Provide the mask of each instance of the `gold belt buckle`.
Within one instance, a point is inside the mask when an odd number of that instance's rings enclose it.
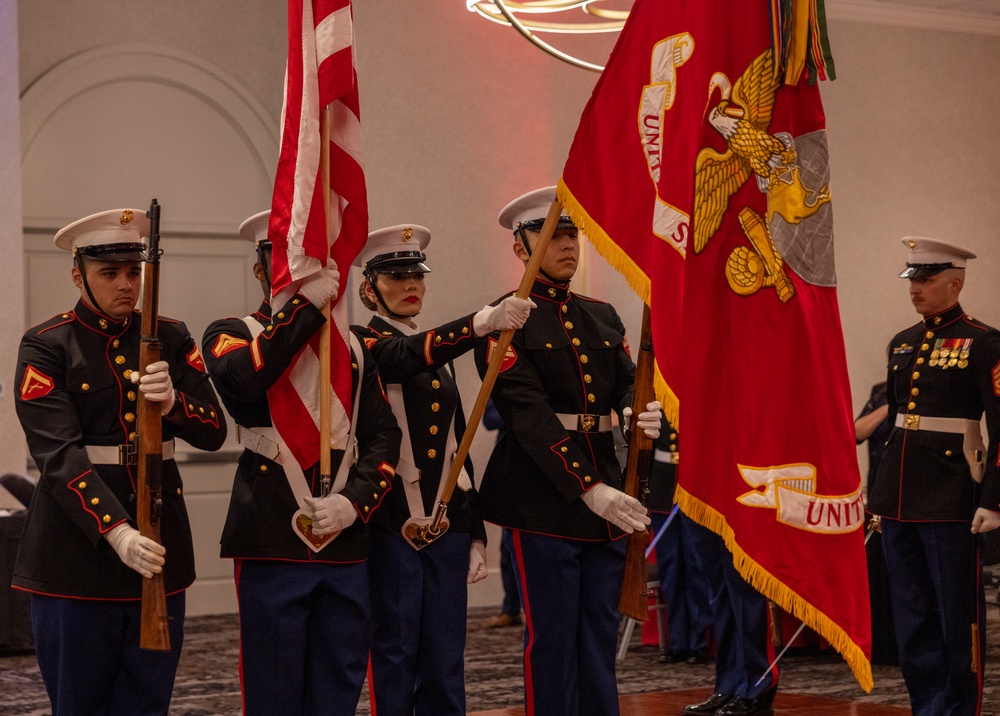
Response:
[[[584,433],[592,432],[598,423],[598,416],[590,414],[579,414],[577,417],[577,430]]]
[[[132,443],[118,444],[118,464],[123,466],[136,465],[136,448]]]
[[[920,419],[920,415],[910,414],[906,414],[904,420],[904,428],[908,430],[919,430]]]

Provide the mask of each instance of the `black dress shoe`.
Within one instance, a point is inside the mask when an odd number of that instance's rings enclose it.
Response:
[[[772,707],[773,695],[769,695],[753,699],[749,699],[741,697],[736,697],[715,712],[716,716],[773,716],[773,709]]]
[[[689,651],[686,660],[686,664],[697,665],[706,663],[709,659],[709,651],[705,648],[697,648]]]
[[[683,714],[702,716],[719,713],[719,710],[732,701],[735,697],[726,694],[718,693],[714,693],[701,703],[684,706]]]
[[[658,659],[658,663],[665,664],[684,662],[687,658],[689,654],[686,650],[669,650],[662,653]]]

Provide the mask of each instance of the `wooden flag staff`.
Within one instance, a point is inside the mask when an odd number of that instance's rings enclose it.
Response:
[[[403,536],[417,549],[423,548],[444,534],[450,525],[445,514],[462,468],[470,450],[471,444],[483,415],[502,362],[513,337],[514,329],[509,329],[501,332],[493,351],[476,401],[471,412],[463,437],[459,445],[430,524],[409,523]],[[515,295],[525,300],[529,296],[550,240],[558,223],[562,209],[559,201],[553,201],[541,230],[540,234]]]
[[[332,316],[331,311],[331,302],[327,301],[322,310],[326,320],[321,329],[319,340],[319,390],[320,412],[319,420],[320,442],[320,465],[321,497],[329,496],[331,488],[330,432],[331,414],[330,404],[332,388],[331,383],[330,349]],[[330,123],[330,107],[326,106],[323,111],[321,121],[321,170],[327,240],[327,246],[331,246],[330,165],[330,149],[329,145]]]

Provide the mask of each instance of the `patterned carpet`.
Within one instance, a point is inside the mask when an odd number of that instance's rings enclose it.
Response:
[[[171,709],[173,716],[219,716],[241,713],[237,667],[238,661],[237,622],[235,615],[190,618]],[[491,629],[485,627],[494,610],[470,610],[466,662],[469,712],[520,705],[522,685],[520,651],[522,634],[519,628]],[[873,666],[875,687],[870,694],[863,693],[838,655],[813,649],[791,650],[782,662],[781,690],[849,700],[904,706],[909,705],[898,668],[883,666]],[[714,674],[714,665],[658,664],[658,648],[641,645],[638,629],[619,668],[620,693],[635,693],[711,687]],[[0,657],[0,715],[44,716],[50,711],[33,654]],[[1000,612],[991,598],[988,623],[990,649],[987,660],[985,713],[1000,712]],[[363,696],[356,713],[369,714],[367,696]]]

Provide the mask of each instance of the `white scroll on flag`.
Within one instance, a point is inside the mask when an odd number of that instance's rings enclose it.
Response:
[[[357,76],[354,62],[352,9],[350,0],[288,0],[289,52],[286,72],[281,144],[273,194],[268,235],[273,245],[272,264],[272,306],[282,307],[295,291],[298,281],[319,270],[330,257],[341,270],[340,297],[331,303],[331,404],[330,437],[332,447],[346,449],[352,403],[352,377],[345,296],[348,270],[367,240],[368,222],[367,193],[361,161],[361,139]],[[318,335],[298,353],[286,373],[267,391],[274,427],[304,470],[320,461],[319,352]],[[321,130],[323,109],[329,105],[329,219],[325,207]]]

